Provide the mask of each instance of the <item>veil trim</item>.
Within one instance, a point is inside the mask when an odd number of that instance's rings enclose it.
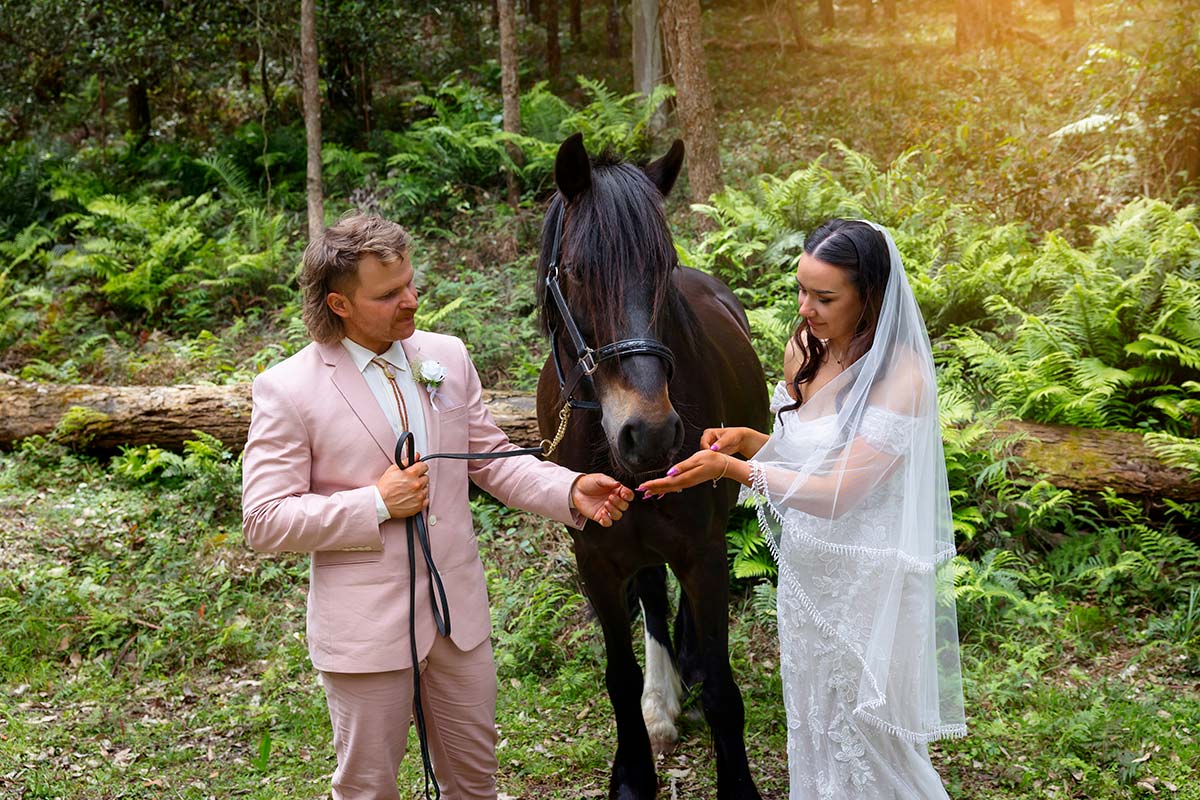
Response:
[[[768,501],[757,505],[760,526],[768,546],[777,562],[780,576],[785,578],[805,611],[821,633],[834,639],[860,664],[876,698],[858,704],[851,711],[854,717],[889,735],[914,743],[926,743],[942,739],[966,737],[968,731],[965,723],[935,726],[925,731],[907,729],[884,720],[870,711],[887,704],[887,694],[881,689],[874,673],[867,664],[861,652],[848,640],[819,612],[782,555],[765,519],[764,506],[772,506]]]
[[[859,556],[868,561],[879,564],[893,560],[903,565],[911,572],[921,574],[930,574],[941,564],[953,558],[957,553],[952,546],[938,551],[929,559],[917,558],[897,548],[872,548],[823,540],[806,533],[784,517],[776,506],[768,500],[769,492],[765,471],[758,463],[749,462],[753,490],[759,497],[754,499],[760,517],[764,514],[763,507],[769,508],[771,515],[787,533],[803,543],[821,551],[846,556]],[[765,537],[774,545],[774,535],[770,529],[769,524],[760,519],[760,527]],[[777,552],[776,561],[780,560]]]

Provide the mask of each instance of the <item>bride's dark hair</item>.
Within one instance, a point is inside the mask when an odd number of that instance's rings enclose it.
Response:
[[[804,244],[804,252],[814,258],[846,271],[862,302],[862,310],[846,355],[846,363],[852,364],[868,351],[872,345],[890,269],[891,258],[885,237],[865,222],[834,218],[822,224],[809,235]],[[825,343],[813,336],[804,337],[805,326],[802,319],[792,338],[803,359],[791,383],[794,397],[801,397],[800,386],[813,380],[823,361],[826,349]],[[798,400],[780,411],[797,409],[802,402]]]

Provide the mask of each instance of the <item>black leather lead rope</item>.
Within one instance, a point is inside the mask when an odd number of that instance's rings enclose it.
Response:
[[[433,559],[424,511],[406,518],[406,526],[410,583],[410,644],[414,684],[414,717],[417,729],[424,774],[424,797],[429,798],[432,783],[435,798],[441,798],[440,788],[433,770],[429,749],[420,688],[420,670],[416,637],[416,552],[418,543],[429,574],[429,590],[434,620],[440,636],[449,637],[451,633],[451,621],[447,597],[441,577]],[[462,460],[486,460],[531,455],[543,455],[544,449],[540,447],[484,453],[448,453],[427,455],[418,460],[427,461],[440,458]],[[407,467],[417,462],[414,435],[404,430],[396,443],[394,455],[397,466]]]

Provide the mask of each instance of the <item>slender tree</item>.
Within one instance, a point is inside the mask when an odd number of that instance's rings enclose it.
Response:
[[[897,11],[896,0],[882,0],[882,6],[884,11],[885,19],[891,22],[897,21]]]
[[[957,0],[956,9],[956,49],[962,52],[976,47],[1000,44],[1016,35],[1022,35],[1029,39],[1033,34],[1017,31],[1014,24],[1013,0]]]
[[[651,95],[656,87],[662,83],[664,78],[663,67],[662,40],[659,23],[659,0],[633,0],[632,5],[632,56],[634,87],[635,91],[647,96]],[[665,108],[659,107],[651,120],[651,135],[657,135],[666,125],[666,117]]]
[[[833,29],[835,26],[835,17],[834,0],[818,0],[819,9],[822,26],[827,29]]]
[[[559,0],[545,0],[546,53],[548,74],[553,78],[557,78],[561,71],[561,52],[559,38]]]
[[[514,0],[497,0],[499,15],[501,86],[503,105],[503,128],[505,132],[520,133],[520,117],[517,36]],[[520,189],[515,174],[510,170],[506,175],[509,203],[515,210],[520,200]],[[506,147],[514,163],[521,164],[522,153],[515,143],[509,142]]]
[[[795,0],[786,0],[782,3],[787,19],[789,28],[795,43],[799,48],[803,49],[807,47],[807,41],[805,37],[802,23],[796,5]]]
[[[662,0],[660,16],[667,59],[676,91],[676,108],[688,154],[689,176],[692,200],[702,203],[722,188],[719,154],[717,121],[708,78],[701,36],[701,14],[698,0]]]
[[[609,58],[618,58],[621,54],[620,40],[621,0],[608,0],[608,11],[606,29],[608,54]]]
[[[308,235],[310,240],[324,232],[323,190],[321,168],[321,125],[315,0],[301,0],[301,56],[303,80],[303,101],[307,146],[307,171],[306,186],[308,215],[307,219]]]
[[[573,44],[579,43],[582,35],[582,0],[570,0],[570,34]]]
[[[1075,7],[1074,0],[1059,0],[1058,4],[1060,15],[1060,26],[1064,28],[1069,28],[1074,26],[1075,22]]]

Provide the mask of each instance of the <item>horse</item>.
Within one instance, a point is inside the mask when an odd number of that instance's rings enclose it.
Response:
[[[539,425],[544,437],[558,440],[556,461],[579,472],[605,471],[633,487],[697,449],[704,428],[726,426],[765,427],[769,420],[764,372],[750,341],[746,313],[730,290],[713,276],[679,265],[663,206],[684,162],[684,144],[677,140],[665,156],[641,168],[607,155],[592,160],[577,133],[561,144],[554,165],[556,189],[543,223],[538,274],[539,319],[552,351],[538,379],[537,402]],[[590,522],[580,531],[571,530],[580,581],[602,628],[607,662],[605,678],[616,722],[618,743],[610,777],[609,798],[644,800],[657,796],[654,754],[670,751],[677,739],[680,681],[701,686],[700,700],[714,742],[719,800],[760,800],[749,769],[744,740],[744,706],[728,658],[729,578],[725,524],[739,492],[736,483],[722,480],[653,500],[635,499],[621,520],[606,529]],[[646,627],[646,681],[634,655],[630,625],[634,602],[640,604]],[[680,593],[674,645],[667,633],[666,564],[678,578]]]

